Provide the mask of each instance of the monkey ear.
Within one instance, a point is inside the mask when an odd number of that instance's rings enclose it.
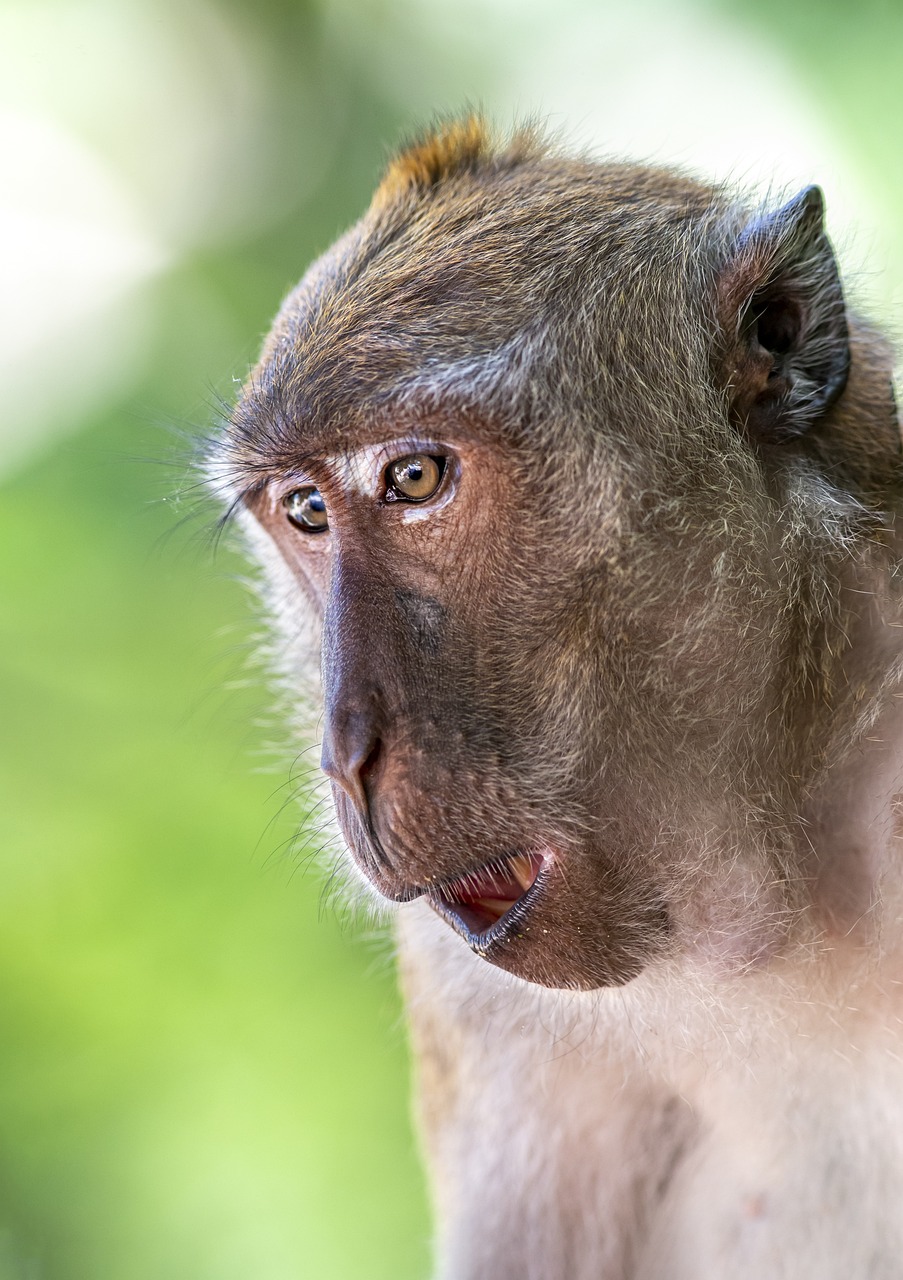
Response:
[[[727,344],[723,367],[733,421],[755,440],[779,443],[801,436],[822,419],[845,387],[850,363],[850,348],[843,296],[836,261],[823,227],[824,201],[820,188],[811,185],[775,212],[752,220],[736,239],[719,280],[719,309]]]

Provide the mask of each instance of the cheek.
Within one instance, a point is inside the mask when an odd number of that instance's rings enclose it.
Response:
[[[312,563],[309,558],[293,557],[291,564],[293,579],[296,586],[303,594],[306,606],[316,614],[318,620],[322,622],[325,612],[329,586],[329,561],[328,552],[317,557],[316,562]]]
[[[291,564],[267,528],[255,520],[243,518],[243,530],[263,571],[264,579],[263,594],[270,617],[274,620],[280,641],[273,656],[277,659],[279,670],[290,675],[301,697],[298,703],[306,701],[313,705],[318,700],[321,638],[321,618],[315,592],[306,580],[301,581],[296,567]]]
[[[330,532],[308,534],[296,529],[279,512],[263,514],[249,522],[253,529],[254,548],[258,561],[262,563],[271,582],[278,582],[278,593],[273,603],[277,614],[281,616],[312,612],[321,620],[325,609],[331,567],[333,538]]]
[[[626,596],[630,641],[645,655],[646,675],[634,688],[647,691],[664,717],[696,720],[717,719],[738,725],[747,711],[765,696],[782,661],[788,622],[786,594],[773,558],[758,549],[750,532],[746,546],[738,539],[735,545],[708,540],[679,545],[675,539],[660,538],[646,551],[640,572],[634,574]]]
[[[427,593],[482,623],[484,631],[491,623],[493,609],[516,589],[510,572],[524,543],[523,517],[518,508],[518,497],[500,459],[484,450],[464,450],[452,477],[436,501],[406,506],[399,504],[384,512],[379,534],[393,578],[401,585]]]

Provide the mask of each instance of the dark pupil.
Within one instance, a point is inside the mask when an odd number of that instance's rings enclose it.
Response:
[[[304,505],[313,513],[325,513],[325,503],[322,496],[318,490],[313,490],[307,497]]]
[[[400,470],[399,480],[403,482],[411,482],[415,483],[422,479],[424,472],[422,464],[418,461],[412,461],[404,465]]]

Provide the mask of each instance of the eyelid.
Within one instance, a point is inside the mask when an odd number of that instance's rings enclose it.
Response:
[[[378,488],[382,486],[387,469],[391,464],[404,458],[419,454],[448,459],[452,456],[449,446],[441,444],[437,439],[429,440],[412,436],[385,441],[374,447],[368,461],[372,483]]]
[[[443,461],[442,477],[433,498],[445,502],[457,477],[460,465],[456,448],[438,440],[412,436],[378,441],[354,451],[350,450],[322,456],[311,469],[283,472],[280,483],[272,488],[274,510],[280,509],[283,500],[295,490],[308,486],[316,487],[323,493],[334,486],[338,489],[349,488],[361,495],[384,503],[386,499],[386,472],[391,463],[416,454],[424,454]],[[417,507],[430,503],[430,498],[411,504]],[[315,472],[322,476],[322,481],[316,477]]]
[[[411,436],[385,440],[324,458],[324,470],[338,487],[350,489],[363,497],[384,501],[386,493],[386,471],[392,463],[416,454],[421,454],[444,459],[448,471],[455,457],[454,451],[438,441]]]
[[[270,500],[276,510],[283,509],[285,503],[292,493],[305,488],[312,488],[320,490],[320,484],[307,473],[286,471],[279,477],[278,481],[270,486]]]

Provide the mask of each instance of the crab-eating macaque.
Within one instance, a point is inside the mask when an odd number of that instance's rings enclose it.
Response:
[[[321,652],[323,763],[350,858],[378,899],[392,902],[417,1067],[419,1115],[437,1212],[437,1274],[444,1280],[896,1280],[903,1275],[903,622],[898,526],[903,471],[887,341],[847,308],[817,186],[765,206],[667,169],[567,158],[530,129],[500,140],[478,119],[440,128],[392,161],[364,217],[320,259],[286,300],[208,466],[262,559],[291,668],[308,618]]]

